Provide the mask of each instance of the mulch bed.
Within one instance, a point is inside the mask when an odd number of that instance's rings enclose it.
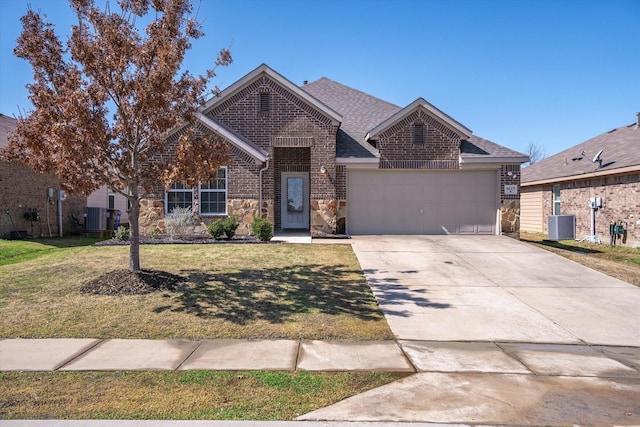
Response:
[[[134,273],[124,270],[116,270],[106,273],[87,283],[81,287],[81,293],[103,295],[139,295],[146,294],[158,291],[175,291],[186,284],[185,278],[164,271],[152,270],[144,270]]]
[[[206,235],[200,236],[196,235],[183,238],[164,236],[157,237],[145,236],[140,236],[140,244],[146,245],[159,244],[213,244],[236,243],[270,243],[268,242],[262,242],[254,236],[235,236],[231,239],[215,239]],[[113,246],[128,245],[131,243],[128,240],[124,241],[113,238],[107,240],[101,241],[94,244],[93,246]]]

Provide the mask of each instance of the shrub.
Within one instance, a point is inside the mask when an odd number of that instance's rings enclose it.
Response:
[[[156,225],[155,228],[154,226],[150,232],[151,237],[155,239],[156,238],[159,236],[160,232],[159,228]]]
[[[263,216],[257,216],[251,226],[252,233],[257,236],[259,240],[264,241],[269,241],[273,236],[273,225],[270,220]]]
[[[236,221],[235,216],[231,215],[224,220],[224,232],[228,239],[232,239],[235,234],[238,227],[238,223]]]
[[[224,220],[222,219],[218,219],[214,221],[207,227],[207,229],[208,233],[216,239],[218,239],[224,234],[225,234],[224,224]]]
[[[193,223],[193,215],[191,207],[184,208],[176,207],[171,212],[171,214],[166,216],[164,222],[166,231],[172,238],[177,237],[184,237],[190,234]]]
[[[130,234],[129,233],[129,229],[121,225],[120,225],[116,231],[115,230],[114,236],[117,240],[122,241],[128,241],[129,239]]]

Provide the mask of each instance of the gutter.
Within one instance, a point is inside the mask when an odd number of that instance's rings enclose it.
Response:
[[[258,216],[262,216],[263,193],[263,172],[267,170],[269,167],[269,157],[268,155],[265,161],[266,163],[264,167],[259,170],[259,199]]]
[[[635,165],[617,169],[597,171],[563,177],[558,177],[526,182],[521,182],[521,186],[524,187],[540,185],[570,181],[581,180],[603,176],[608,176],[636,172],[640,172],[640,165]]]

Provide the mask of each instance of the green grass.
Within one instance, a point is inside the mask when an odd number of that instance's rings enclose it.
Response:
[[[37,258],[49,252],[60,248],[79,247],[90,245],[102,239],[83,237],[75,237],[71,238],[41,238],[29,240],[6,240],[0,239],[0,266],[19,263]]]
[[[291,420],[301,415],[351,396],[405,377],[402,373],[357,372],[339,373],[241,371],[237,372],[195,371],[175,372],[152,371],[148,372],[0,372],[0,419],[35,419],[44,418],[67,419],[177,419],[240,420]]]
[[[351,247],[347,245],[226,244],[222,245],[146,245],[141,248],[142,268],[165,271],[183,280],[183,286],[176,290],[129,296],[103,296],[80,293],[81,286],[101,275],[128,266],[128,246],[92,247],[90,239],[46,241],[0,241],[0,337],[184,338],[392,339],[393,335],[365,280]],[[287,420],[406,376],[399,373],[359,372],[341,373],[287,372],[150,371],[144,372],[0,372],[0,419],[134,419]]]
[[[392,339],[393,335],[365,280],[351,247],[347,245],[228,244],[212,245],[146,245],[141,248],[142,268],[165,271],[184,282],[179,289],[142,295],[112,296],[83,294],[79,291],[83,285],[101,275],[128,266],[128,246],[75,246],[68,244],[63,247],[47,246],[46,250],[30,252],[34,258],[0,266],[0,337],[140,338],[276,338],[299,339]],[[5,242],[15,254],[31,247],[32,242]]]

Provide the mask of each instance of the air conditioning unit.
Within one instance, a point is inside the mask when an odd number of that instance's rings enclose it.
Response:
[[[106,208],[94,207],[84,207],[85,227],[85,231],[100,231],[107,230],[107,226],[108,212]]]
[[[575,239],[575,215],[550,215],[548,218],[548,236],[549,240],[559,241],[560,240],[571,240]]]

